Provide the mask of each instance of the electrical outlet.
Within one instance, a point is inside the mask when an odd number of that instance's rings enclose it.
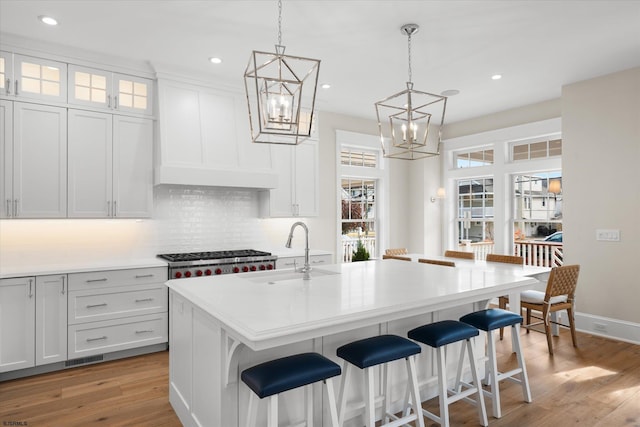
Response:
[[[620,241],[620,230],[612,229],[597,229],[596,232],[596,240],[601,241]]]
[[[600,332],[603,333],[607,333],[607,325],[602,323],[594,323],[593,326],[594,331]]]

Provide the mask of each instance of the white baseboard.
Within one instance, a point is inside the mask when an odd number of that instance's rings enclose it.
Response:
[[[576,325],[576,329],[582,332],[635,344],[640,344],[640,324],[616,319],[608,318],[579,312],[575,314]],[[566,316],[564,314],[562,323],[566,323]]]

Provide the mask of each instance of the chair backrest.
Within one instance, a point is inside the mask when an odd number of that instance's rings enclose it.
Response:
[[[566,295],[569,301],[573,300],[577,285],[580,267],[579,265],[567,265],[563,266],[552,268],[548,281],[545,296],[545,302],[548,302],[552,297]]]
[[[503,263],[523,265],[524,263],[524,257],[520,256],[505,255],[495,254],[486,254],[486,262],[498,262]]]
[[[451,250],[446,250],[444,256],[447,257],[452,257],[457,258],[474,260],[476,255],[472,252],[455,251]]]
[[[390,255],[383,254],[382,259],[393,259],[405,261],[411,261],[411,259],[410,257],[406,257]]]
[[[455,267],[455,263],[451,261],[446,261],[430,259],[424,259],[420,258],[419,260],[418,258],[418,262],[430,264],[445,266],[450,267]]]
[[[385,250],[385,254],[394,256],[408,254],[408,250],[405,248],[391,248]]]

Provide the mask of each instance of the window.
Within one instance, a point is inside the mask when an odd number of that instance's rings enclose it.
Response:
[[[0,58],[0,89],[6,89],[5,87],[5,83],[7,79],[6,75],[6,71],[5,58],[1,57]]]
[[[458,212],[457,216],[458,228],[458,235],[460,240],[470,240],[473,242],[479,242],[493,240],[494,195],[493,186],[493,178],[473,178],[458,181]]]
[[[55,96],[60,96],[60,82],[61,76],[59,68],[49,65],[43,65],[24,61],[21,64],[21,90],[25,92]]]
[[[121,79],[119,81],[119,104],[122,106],[135,109],[146,110],[147,108],[147,85],[148,84]]]
[[[454,153],[455,164],[454,167],[457,168],[462,168],[477,167],[481,166],[490,165],[494,163],[494,149],[486,149],[484,150],[473,151],[467,152],[460,152]]]
[[[519,143],[513,143],[511,146],[511,157],[513,161],[518,161],[554,157],[562,155],[562,139],[554,139],[552,140],[546,140],[533,142]]]
[[[542,239],[562,229],[562,179],[561,172],[555,172],[528,174],[518,174],[513,177],[513,183],[514,233],[516,240],[529,239]]]
[[[341,151],[341,163],[342,165],[367,167],[376,168],[378,167],[378,155],[374,152],[346,148]]]
[[[79,100],[96,102],[106,104],[107,96],[107,78],[103,75],[76,71],[74,80],[75,82],[75,98]]]

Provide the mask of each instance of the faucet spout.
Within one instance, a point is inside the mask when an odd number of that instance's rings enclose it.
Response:
[[[305,258],[304,267],[300,271],[304,273],[303,280],[310,280],[310,273],[311,269],[309,261],[309,232],[308,228],[305,223],[298,221],[300,222],[295,222],[292,226],[285,246],[288,248],[291,248],[293,233],[296,227],[300,226],[304,229],[305,233]]]

